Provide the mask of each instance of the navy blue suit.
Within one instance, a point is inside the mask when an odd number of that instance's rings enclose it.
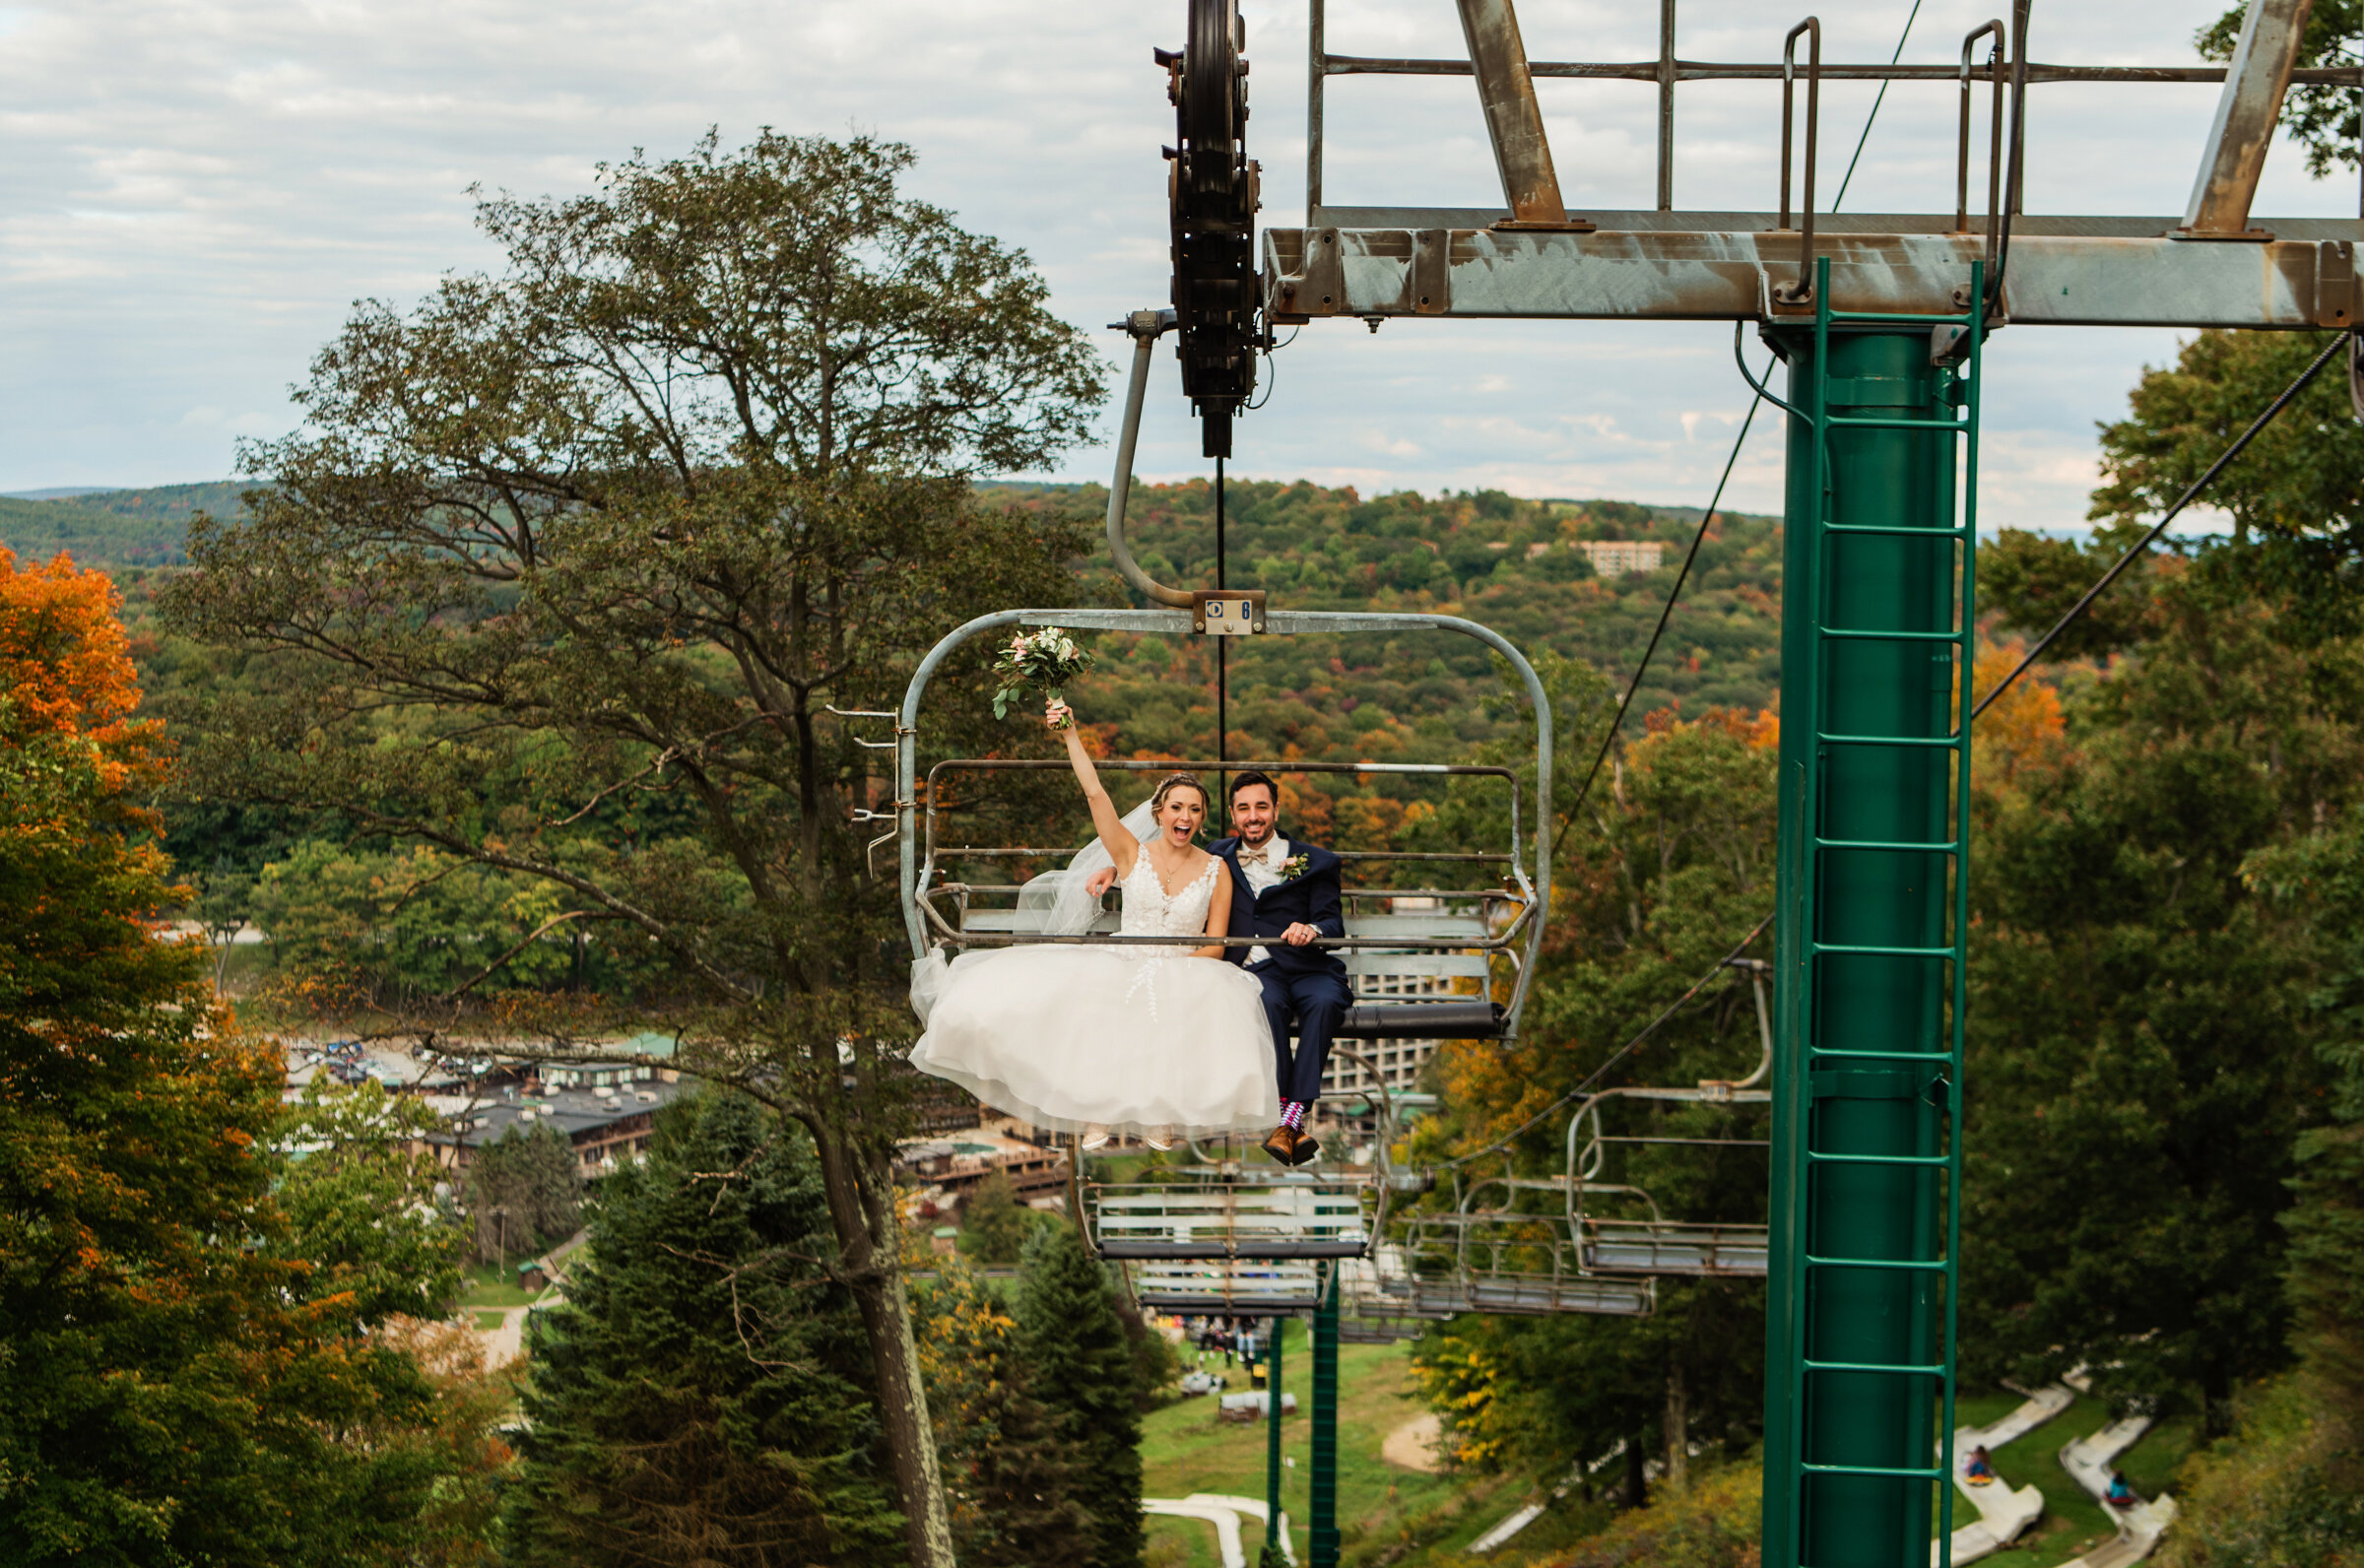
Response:
[[[1245,947],[1226,948],[1226,959],[1240,963],[1260,980],[1277,1052],[1279,1087],[1281,1098],[1310,1104],[1317,1099],[1334,1032],[1352,1003],[1345,966],[1334,950],[1316,946],[1292,947],[1278,939],[1291,924],[1304,923],[1330,938],[1344,937],[1340,857],[1325,849],[1291,839],[1288,854],[1307,856],[1307,871],[1255,895],[1237,857],[1237,837],[1214,841],[1209,851],[1224,860],[1232,880],[1229,936],[1267,938],[1268,959],[1247,963]]]

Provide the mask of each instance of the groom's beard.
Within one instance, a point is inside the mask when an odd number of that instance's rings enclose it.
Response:
[[[1252,851],[1261,851],[1265,845],[1269,844],[1277,832],[1277,824],[1268,830],[1261,836],[1250,836],[1244,829],[1239,835],[1240,847]]]

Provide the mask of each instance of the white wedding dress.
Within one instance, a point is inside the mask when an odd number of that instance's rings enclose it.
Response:
[[[913,1001],[927,1029],[909,1057],[915,1067],[962,1085],[988,1106],[1045,1128],[1076,1133],[1095,1124],[1120,1135],[1170,1128],[1187,1136],[1271,1129],[1280,1118],[1275,1050],[1258,980],[1232,963],[1187,955],[1203,940],[1219,863],[1212,858],[1186,886],[1168,895],[1145,848],[1123,883],[1121,935],[1197,939],[1168,946],[1041,944],[966,952],[947,964],[940,948],[914,968]]]

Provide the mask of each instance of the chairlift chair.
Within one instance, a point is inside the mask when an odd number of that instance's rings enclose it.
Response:
[[[1537,806],[1530,820],[1514,770],[1470,764],[1211,759],[1101,762],[1102,771],[1204,770],[1497,779],[1511,792],[1507,842],[1466,852],[1343,852],[1348,873],[1381,862],[1435,867],[1446,882],[1459,867],[1495,872],[1495,886],[1344,886],[1345,937],[1319,941],[1340,952],[1352,977],[1413,975],[1416,994],[1358,1000],[1337,1033],[1340,1039],[1516,1038],[1551,898],[1546,815],[1551,789],[1552,740],[1550,705],[1532,664],[1500,633],[1458,616],[1389,612],[1305,612],[1268,609],[1262,593],[1175,589],[1153,582],[1132,557],[1122,527],[1153,343],[1176,323],[1172,311],[1137,311],[1120,325],[1135,339],[1134,362],[1106,518],[1111,552],[1120,569],[1154,609],[1021,608],[984,614],[948,632],[919,663],[895,720],[898,890],[914,960],[939,944],[954,950],[1037,942],[1118,945],[1161,942],[1116,935],[1108,918],[1081,935],[1052,934],[1017,903],[1018,883],[948,881],[945,862],[1017,861],[1066,853],[1036,846],[946,842],[944,782],[960,774],[1065,770],[1063,759],[951,757],[930,764],[923,793],[918,754],[929,687],[947,659],[978,637],[1012,626],[1050,626],[1180,636],[1439,632],[1470,637],[1504,658],[1522,681],[1535,721]],[[1377,1169],[1247,1173],[1233,1163],[1179,1172],[1182,1184],[1094,1188],[1092,1238],[1103,1256],[1124,1260],[1143,1302],[1177,1310],[1257,1311],[1257,1299],[1319,1299],[1337,1260],[1366,1256],[1392,1184],[1407,1179],[1386,1166],[1384,1130]]]

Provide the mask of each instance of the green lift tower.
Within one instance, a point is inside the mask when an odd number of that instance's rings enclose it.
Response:
[[[1813,19],[1798,24],[1779,62],[1719,64],[1680,57],[1674,0],[1660,0],[1657,57],[1630,61],[1530,60],[1512,0],[1457,0],[1467,58],[1410,59],[1334,52],[1322,0],[1310,0],[1307,204],[1304,227],[1264,229],[1256,278],[1193,277],[1185,311],[1252,290],[1265,327],[1329,318],[1648,319],[1751,323],[1787,364],[1788,445],[1764,1559],[1768,1568],[1924,1568],[1934,1527],[1949,1517],[1962,1088],[1966,839],[1978,412],[1987,339],[2004,325],[2349,330],[2359,309],[2355,255],[2364,221],[2258,219],[2249,210],[2285,92],[2293,80],[2364,87],[2357,68],[2295,68],[2311,0],[2254,0],[2229,67],[2081,67],[2031,61],[2027,5],[1962,39],[1958,62],[1824,65]],[[2187,209],[2179,218],[2022,214],[2024,95],[2060,82],[2221,82]],[[1447,208],[1333,206],[1323,196],[1324,101],[1334,80],[1395,75],[1472,77],[1501,180],[1499,204]],[[1915,84],[1958,97],[1961,125],[1952,212],[1849,216],[1813,211],[1818,86],[1831,79]],[[1685,213],[1674,201],[1674,109],[1682,83],[1741,80],[1784,83],[1779,211]],[[1657,201],[1647,210],[1571,212],[1563,200],[1534,84],[1575,78],[1587,93],[1652,89],[1658,104]],[[1194,0],[1193,40],[1240,40],[1235,0]],[[1204,41],[1181,75],[1245,70]],[[1804,97],[1803,161],[1793,155],[1792,121]],[[1802,163],[1805,201],[1793,216],[1789,184]]]

